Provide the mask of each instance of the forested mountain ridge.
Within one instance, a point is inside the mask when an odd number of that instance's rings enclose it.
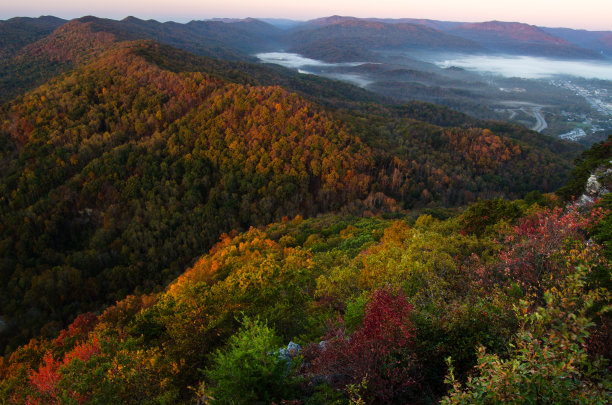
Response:
[[[36,41],[48,35],[54,30],[66,22],[65,20],[51,16],[45,16],[37,18],[17,17],[4,21],[0,21],[0,54],[3,58],[11,56],[28,44]]]
[[[609,359],[610,315],[601,310],[609,301],[610,268],[598,245],[587,236],[605,236],[592,228],[606,213],[542,207],[555,205],[554,199],[540,197],[530,201],[480,201],[458,216],[440,222],[430,215],[397,216],[396,220],[327,215],[305,220],[298,216],[239,234],[224,234],[212,249],[159,294],[129,296],[99,314],[82,314],[55,339],[35,339],[15,351],[7,361],[0,357],[0,392],[10,404],[66,402],[99,403],[260,403],[286,401],[308,404],[347,404],[356,397],[366,403],[483,404],[514,398],[518,404],[528,398],[555,402],[570,398],[584,399],[584,403],[604,404],[612,389],[605,361]]]
[[[567,58],[601,58],[603,50],[610,50],[604,38],[610,36],[610,32],[594,32],[557,28],[538,27],[518,22],[491,21],[475,23],[440,21],[405,18],[391,19],[333,16],[309,21],[295,29],[295,35],[301,39],[300,45],[309,51],[314,46],[304,46],[310,40],[321,46],[331,48],[343,37],[342,46],[352,45],[354,49],[375,48],[417,49],[433,51],[442,50],[484,53],[516,53],[524,55],[543,55]],[[320,33],[324,33],[329,37],[327,41]],[[359,45],[359,40],[364,41],[365,46]],[[376,39],[383,31],[385,35]],[[348,30],[349,25],[354,29]]]
[[[312,27],[297,30],[289,35],[286,40],[292,51],[327,61],[365,61],[358,56],[365,57],[365,60],[377,60],[369,52],[375,50],[385,50],[398,49],[405,50],[416,49],[466,51],[475,52],[483,49],[477,42],[448,34],[430,27],[414,24],[390,24],[353,18],[344,18],[337,21],[333,20],[320,26],[315,22]],[[351,50],[354,54],[346,54],[347,50]]]
[[[332,210],[374,210],[424,206],[437,203],[457,206],[481,197],[518,196],[536,189],[551,190],[563,183],[569,160],[530,143],[529,136],[517,142],[505,134],[519,131],[501,127],[498,135],[489,129],[440,127],[403,116],[419,116],[419,109],[391,111],[380,105],[370,112],[332,112],[280,88],[234,84],[220,77],[227,63],[207,59],[204,67],[214,75],[180,70],[193,67],[183,53],[149,42],[120,42],[74,72],[59,77],[4,106],[2,114],[2,176],[0,210],[2,217],[2,282],[9,292],[2,295],[2,313],[9,323],[19,318],[15,339],[41,332],[52,336],[74,314],[99,307],[137,289],[149,291],[173,279],[187,263],[213,243],[221,232],[270,222],[286,215],[311,215]]]
[[[120,22],[87,17],[62,25],[50,35],[23,46],[6,77],[14,96],[0,108],[0,398],[1,404],[99,403],[291,403],[308,405],[361,403],[426,404],[497,403],[507,401],[606,403],[612,391],[610,375],[610,229],[609,196],[594,206],[566,205],[553,192],[566,183],[564,198],[581,191],[588,173],[609,161],[609,140],[582,154],[567,184],[578,145],[556,140],[516,125],[474,119],[449,109],[421,102],[399,105],[353,86],[269,66],[210,58],[141,38],[159,32],[181,42],[185,26],[128,18]],[[241,32],[274,37],[274,30],[254,20],[218,24],[239,24]],[[194,22],[190,33],[212,26]]]
[[[280,33],[276,27],[261,21],[252,19],[242,20],[229,23],[217,21],[193,21],[184,24],[173,22],[162,23],[154,20],[143,20],[133,17],[128,17],[119,21],[90,16],[77,19],[85,23],[91,23],[93,31],[102,31],[114,33],[119,40],[131,40],[148,39],[157,41],[201,55],[231,60],[255,60],[250,54],[255,50],[265,50],[271,42],[275,41]]]
[[[597,58],[601,56],[596,52],[576,45],[534,26],[526,24],[495,21],[481,23],[465,24],[452,28],[449,33],[468,39],[474,40],[495,51],[532,55],[583,58]]]
[[[0,101],[5,102],[18,95],[24,91],[35,87],[58,75],[71,70],[79,64],[87,61],[105,51],[118,40],[112,33],[92,30],[92,23],[86,23],[76,20],[72,20],[54,30],[51,34],[27,45],[9,58],[3,58],[0,64]]]
[[[172,278],[196,253],[217,239],[219,232],[252,223],[250,215],[264,215],[256,222],[272,220],[281,211],[308,210],[307,204],[336,208],[354,193],[364,194],[368,182],[362,180],[362,165],[371,165],[371,159],[359,156],[360,142],[313,111],[303,101],[278,88],[254,88],[229,84],[198,74],[177,74],[157,68],[127,49],[117,50],[68,76],[60,78],[25,97],[21,102],[9,105],[2,134],[11,138],[3,156],[2,216],[6,258],[2,284],[8,286],[16,261],[44,261],[35,267],[51,269],[50,262],[67,264],[63,252],[79,252],[71,266],[46,273],[53,278],[63,271],[75,274],[64,288],[44,280],[51,290],[24,294],[36,301],[40,298],[48,301],[31,305],[45,312],[57,305],[47,293],[72,306],[80,304],[79,294],[85,302],[114,299],[145,282],[155,284]],[[156,276],[143,269],[150,266],[175,268],[164,276],[156,270]],[[74,288],[94,280],[84,274],[109,278],[88,288]],[[294,170],[285,170],[295,150],[302,162],[293,161]],[[163,245],[178,239],[185,238],[183,248]],[[142,268],[130,276],[131,271],[120,270],[125,264]],[[18,302],[3,301],[3,315],[11,305],[23,306]],[[86,254],[93,248],[107,251],[103,256]],[[37,277],[27,277],[32,287],[38,284]],[[32,318],[39,322],[45,318],[33,313]],[[96,274],[106,268],[114,274]],[[158,230],[150,224],[160,219]],[[49,255],[49,248],[61,256]],[[19,322],[28,322],[24,313]],[[351,155],[341,151],[351,147]],[[161,248],[158,258],[152,252]]]
[[[560,55],[588,56],[586,49],[579,49],[579,45],[554,37],[535,27],[519,24],[496,22],[471,25],[447,24],[438,25],[416,20],[377,20],[348,17],[329,18],[302,24],[295,27],[282,29],[255,19],[223,21],[192,21],[185,24],[147,20],[129,17],[119,21],[88,16],[67,22],[53,17],[41,17],[37,19],[13,19],[0,22],[0,30],[4,33],[0,51],[4,56],[0,62],[0,101],[7,101],[18,94],[21,88],[34,88],[55,75],[72,69],[79,60],[85,58],[99,47],[100,34],[104,33],[104,40],[118,41],[147,39],[156,41],[200,55],[236,61],[256,61],[253,53],[290,48],[316,58],[335,61],[344,60],[360,61],[377,59],[373,51],[384,49],[409,49],[481,52],[488,46],[494,51],[510,46],[514,51],[542,45],[541,38],[546,37],[545,45],[560,47]],[[464,33],[469,39],[453,35],[453,29]],[[500,34],[494,27],[510,27]],[[516,26],[529,28],[529,30],[511,28]],[[91,47],[78,46],[87,43],[91,41]],[[540,53],[548,50],[537,48]],[[50,54],[45,50],[50,46]],[[526,30],[530,35],[523,35]]]
[[[7,49],[19,48],[14,52],[6,55],[0,63],[0,101],[7,101],[20,92],[22,88],[31,88],[43,83],[56,75],[69,71],[83,62],[89,60],[120,41],[146,39],[157,40],[202,55],[237,61],[254,60],[249,54],[254,48],[264,49],[277,30],[268,24],[258,21],[243,21],[231,24],[209,21],[194,21],[185,25],[173,22],[161,23],[152,20],[146,21],[131,17],[119,21],[88,16],[66,22],[58,19],[53,19],[45,26],[56,27],[52,32],[48,29],[26,43],[21,38],[12,20],[2,22],[1,28],[7,29],[6,45],[2,47]],[[37,25],[42,25],[48,19],[36,19]]]

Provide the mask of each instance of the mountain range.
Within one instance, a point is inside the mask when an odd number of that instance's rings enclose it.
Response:
[[[217,52],[236,52],[245,53],[260,52],[271,46],[294,46],[298,43],[324,40],[325,32],[330,34],[329,40],[367,37],[371,34],[378,35],[386,41],[374,43],[376,47],[389,48],[451,49],[455,47],[462,51],[482,51],[483,46],[490,52],[524,51],[536,55],[544,49],[535,48],[530,50],[528,45],[545,44],[549,46],[547,52],[571,58],[595,57],[599,54],[609,55],[611,31],[590,31],[561,28],[538,27],[521,23],[494,21],[479,23],[466,23],[405,18],[401,19],[372,19],[332,16],[303,22],[287,22],[282,20],[232,19],[217,19],[205,21],[194,21],[184,24],[172,22],[162,23],[152,20],[141,20],[131,16],[119,21],[89,17],[84,17],[78,20],[85,23],[89,22],[97,24],[100,30],[111,31],[123,39],[153,39],[204,55],[212,56]],[[37,18],[15,18],[0,22],[0,31],[3,39],[0,43],[1,52],[8,54],[47,35],[67,21],[49,16]]]
[[[347,24],[358,25],[361,21],[363,32],[352,34],[358,44],[360,35],[367,36],[367,31],[377,29],[388,41],[376,44],[381,47],[434,50],[450,49],[459,52],[492,53],[508,53],[541,56],[550,56],[566,58],[591,58],[608,57],[612,54],[612,50],[605,38],[612,33],[565,29],[554,29],[513,22],[494,21],[479,23],[466,23],[407,18],[395,19],[359,19],[351,17],[333,16],[308,21],[300,28],[306,32],[300,38],[308,38],[308,32],[312,30],[315,35],[319,32],[315,27],[332,27],[336,25],[342,26]],[[407,39],[405,31],[408,26],[412,26],[412,36]],[[333,41],[337,35],[331,29],[329,38]],[[427,27],[431,29],[426,35],[421,27]],[[404,26],[403,30],[396,28],[394,32],[392,26]],[[344,38],[351,35],[343,33]]]
[[[336,16],[318,19],[289,26],[281,24],[281,28],[256,19],[232,20],[194,21],[184,24],[169,22],[165,23],[128,17],[120,21],[99,18],[89,16],[68,22],[54,17],[16,18],[0,22],[1,39],[0,44],[0,100],[6,101],[16,94],[21,86],[34,86],[43,83],[55,74],[71,69],[80,56],[109,42],[143,39],[158,41],[199,55],[237,61],[255,61],[254,54],[283,48],[313,58],[332,62],[347,61],[377,61],[380,56],[375,52],[387,50],[420,51],[442,51],[472,53],[515,53],[572,58],[603,58],[610,54],[612,33],[540,28],[524,24],[496,22],[469,24],[407,19],[362,19]],[[79,27],[87,31],[70,38],[66,36],[78,31]]]
[[[323,60],[373,62],[347,66],[358,71],[377,71],[381,54],[398,50],[460,50],[464,52],[550,52],[556,56],[604,58],[601,54],[532,26],[496,22],[477,24],[331,17],[298,24],[250,19],[159,23],[130,17],[117,21],[89,16],[69,21],[48,17],[1,21],[0,105],[0,399],[12,404],[79,403],[434,403],[462,403],[484,391],[492,403],[516,395],[550,403],[573,396],[595,404],[608,396],[606,363],[609,319],[602,309],[608,306],[610,242],[609,198],[592,210],[565,205],[583,191],[595,169],[605,185],[611,139],[581,154],[584,146],[535,132],[521,125],[472,117],[447,107],[378,94],[350,84],[257,61],[253,54],[284,48]],[[396,77],[433,81],[434,74],[387,66],[390,87]],[[563,32],[566,37],[594,38],[605,44],[606,35]]]
[[[3,285],[14,285],[25,270],[37,276],[9,294],[3,294],[3,315],[15,320],[17,315],[29,331],[46,330],[73,312],[72,307],[93,308],[125,291],[166,282],[197,252],[210,246],[221,232],[280,219],[284,215],[313,215],[385,196],[385,201],[402,201],[401,206],[413,207],[436,203],[455,206],[480,198],[500,196],[517,197],[533,189],[550,191],[561,185],[569,167],[569,158],[579,147],[534,134],[521,127],[478,120],[421,102],[401,107],[359,88],[277,67],[237,61],[214,59],[146,40],[131,40],[139,33],[156,32],[130,28],[160,24],[131,19],[119,22],[88,17],[65,23],[45,37],[23,46],[12,60],[14,70],[24,75],[23,65],[36,67],[30,72],[47,83],[29,92],[31,78],[21,87],[12,75],[4,78],[20,96],[5,104],[2,111],[2,196]],[[40,272],[49,266],[78,271],[80,282],[92,283],[92,290],[80,298],[59,292],[54,304],[37,302]],[[237,34],[248,28],[261,33],[265,24],[247,21],[227,24]],[[187,243],[185,221],[207,230]],[[152,257],[154,247],[163,245],[161,235],[186,244],[178,248],[171,243]],[[134,274],[108,290],[104,288],[117,273]],[[163,212],[159,229],[141,228]],[[202,24],[186,24],[192,32],[205,32]],[[19,304],[14,300],[23,296],[31,298]],[[167,212],[162,206],[176,206]]]

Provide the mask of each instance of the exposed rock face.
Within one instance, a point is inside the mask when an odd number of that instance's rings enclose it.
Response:
[[[609,193],[612,186],[612,159],[611,161],[595,170],[588,179],[585,187],[585,191],[577,202],[581,205],[588,205],[601,198],[605,195]]]
[[[294,361],[298,355],[299,356],[302,350],[301,346],[291,341],[286,348],[281,348],[283,349],[278,350],[278,357],[287,361],[288,372],[294,364]]]

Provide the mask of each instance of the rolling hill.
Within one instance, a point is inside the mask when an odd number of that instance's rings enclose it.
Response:
[[[413,50],[417,49],[436,50],[476,51],[482,49],[480,45],[473,41],[446,34],[441,31],[421,25],[403,23],[391,24],[354,18],[338,17],[333,17],[329,19],[316,20],[309,24],[315,28],[299,28],[286,39],[290,45],[292,51],[310,56],[314,48],[328,50],[326,58],[323,52],[319,52],[316,56],[325,60],[337,60],[334,56],[336,49],[344,49],[357,50],[365,54],[375,50]]]
[[[353,60],[350,55],[333,58],[338,49],[360,50],[359,56],[375,60],[369,52],[382,49],[444,51],[475,53],[502,53],[571,58],[601,58],[600,53],[593,50],[593,43],[599,39],[587,41],[591,46],[586,46],[584,41],[579,40],[580,36],[570,35],[567,40],[555,35],[556,31],[520,23],[493,21],[481,23],[461,23],[403,18],[393,19],[358,18],[339,16],[332,16],[308,21],[307,23],[293,29],[293,33],[288,39],[293,51],[313,57],[319,57],[330,61]]]
[[[451,29],[449,33],[478,42],[492,51],[503,53],[513,53],[527,55],[549,56],[575,58],[599,58],[598,54],[590,50],[582,48],[565,40],[550,34],[535,26],[521,23],[491,21],[482,23],[466,24]]]
[[[365,403],[458,405],[479,399],[481,403],[579,401],[604,404],[610,393],[610,279],[610,197],[593,207],[577,207],[550,193],[566,184],[560,195],[566,198],[581,192],[594,169],[605,177],[612,137],[582,154],[571,172],[580,145],[554,139],[517,125],[476,119],[448,108],[421,102],[399,104],[354,86],[273,66],[251,63],[248,52],[277,40],[280,30],[253,19],[176,24],[127,18],[119,22],[86,16],[51,29],[56,19],[24,40],[10,39],[12,56],[2,60],[0,105],[0,402],[12,404],[96,404],[290,403],[303,405]],[[287,40],[345,58],[368,56],[370,49],[441,49],[452,44],[478,50],[481,45],[425,26],[333,17],[332,24],[294,26]],[[567,43],[524,27],[504,26],[494,40],[566,47]],[[394,79],[434,81],[434,74],[369,64],[352,67],[355,72],[380,71],[389,76],[388,86],[399,88]],[[412,91],[432,92],[433,87],[413,87]]]
[[[194,256],[211,245],[222,231],[270,222],[286,215],[310,215],[348,207],[355,211],[419,207],[431,204],[459,205],[479,198],[516,197],[535,189],[551,190],[563,183],[573,148],[519,128],[477,121],[465,127],[455,127],[450,115],[437,107],[391,110],[382,105],[348,103],[353,110],[334,112],[279,87],[260,86],[276,81],[316,92],[332,82],[300,82],[299,77],[278,75],[260,66],[216,61],[150,42],[110,42],[110,47],[96,56],[91,55],[75,71],[60,76],[4,106],[2,117],[2,176],[1,195],[2,283],[10,291],[2,295],[2,315],[14,328],[4,344],[40,333],[51,335],[77,312],[98,308],[133,291],[150,291],[174,278]],[[339,85],[339,92],[322,92],[318,99],[338,107],[345,103],[348,85]],[[48,52],[71,60],[84,42],[75,41],[66,51],[47,46]],[[95,33],[101,45],[107,37],[101,32]],[[446,126],[433,125],[417,119],[426,119]],[[75,22],[82,29],[87,23]]]
[[[17,94],[22,87],[35,87],[57,74],[70,70],[86,59],[96,55],[99,50],[104,50],[115,42],[130,40],[149,39],[159,41],[200,55],[238,61],[255,61],[249,54],[255,50],[267,50],[279,30],[268,24],[253,19],[230,23],[214,21],[195,21],[185,24],[171,22],[163,23],[152,20],[145,21],[130,16],[120,21],[89,16],[73,20],[64,24],[63,20],[50,18],[37,22],[55,30],[48,29],[35,36],[30,36],[31,40],[0,62],[0,101],[6,101]],[[7,35],[7,48],[16,49],[23,42]],[[2,27],[14,27],[16,22],[6,21]]]
[[[605,46],[606,51],[609,52],[612,50],[612,33],[606,33],[606,35],[602,36],[598,41]]]
[[[13,55],[25,46],[42,38],[48,35],[54,30],[67,21],[50,15],[37,18],[17,17],[4,21],[0,21],[0,56],[4,59]]]
[[[612,49],[610,43],[606,44],[606,40],[604,38],[612,35],[612,32],[608,31],[595,31],[579,30],[564,28],[551,28],[541,27],[542,30],[577,45],[587,49],[590,49],[601,54],[602,53],[608,57],[612,56]]]

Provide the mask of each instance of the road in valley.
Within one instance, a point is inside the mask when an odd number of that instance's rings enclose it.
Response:
[[[543,107],[547,107],[544,105],[540,105],[532,103],[519,101],[504,101],[499,103],[504,105],[510,114],[510,119],[514,118],[519,110],[529,115],[533,116],[536,120],[536,125],[530,129],[535,131],[540,132],[549,127],[541,111]]]
[[[547,123],[545,119],[541,113],[541,106],[537,106],[539,107],[533,107],[531,110],[532,115],[536,118],[536,125],[531,129],[538,132],[542,131],[548,127]]]

